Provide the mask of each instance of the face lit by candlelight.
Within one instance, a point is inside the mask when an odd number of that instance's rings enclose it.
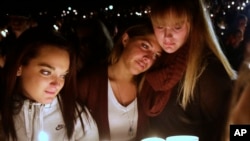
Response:
[[[64,85],[65,77],[68,72],[69,67],[70,63],[69,55],[67,51],[60,49],[54,46],[47,46],[40,49],[38,56],[30,60],[28,64],[20,66],[19,71],[18,69],[17,76],[21,78],[20,79],[22,89],[25,96],[30,99],[43,104],[47,104],[52,102],[52,101],[57,95],[60,91]]]

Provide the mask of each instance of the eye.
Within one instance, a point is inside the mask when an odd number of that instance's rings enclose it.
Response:
[[[175,30],[178,30],[182,28],[182,24],[176,24],[174,27]]]
[[[141,43],[141,47],[145,49],[149,49],[149,46],[145,43]]]
[[[153,25],[154,30],[160,30],[164,29],[164,26],[158,24],[154,24],[156,25]]]
[[[51,72],[43,69],[39,71],[41,72],[40,73],[46,76],[48,76],[52,73]]]
[[[157,26],[158,30],[159,29],[165,28],[162,26]]]
[[[165,28],[162,26],[158,26],[154,28],[161,30]]]

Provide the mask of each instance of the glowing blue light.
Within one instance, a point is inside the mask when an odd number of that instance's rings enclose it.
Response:
[[[40,131],[38,138],[39,141],[49,141],[49,139],[48,134],[43,131]]]

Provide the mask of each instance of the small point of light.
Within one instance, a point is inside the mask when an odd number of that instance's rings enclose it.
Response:
[[[55,23],[53,26],[56,31],[60,30],[59,29],[59,28]]]
[[[113,10],[113,5],[109,5],[109,9],[112,10]]]
[[[5,37],[7,36],[8,30],[4,29],[6,30],[2,30],[1,33],[2,36]]]
[[[139,16],[143,15],[139,12],[136,12],[134,13],[138,16]]]

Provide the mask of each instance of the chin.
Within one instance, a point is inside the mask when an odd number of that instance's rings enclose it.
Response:
[[[48,104],[53,103],[51,102],[55,99],[53,98],[49,98],[44,100],[40,103],[44,104]]]
[[[163,49],[165,52],[170,54],[175,52],[177,51],[170,48],[163,48]]]

